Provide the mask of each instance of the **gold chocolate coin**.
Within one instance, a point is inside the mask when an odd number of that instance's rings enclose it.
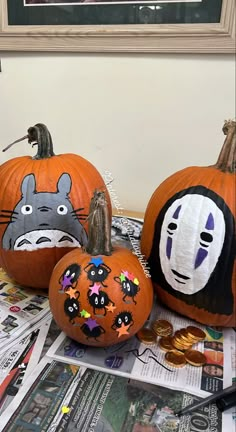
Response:
[[[154,344],[156,341],[156,336],[154,332],[151,329],[143,327],[143,328],[138,331],[136,335],[141,342],[148,345]]]
[[[176,350],[184,351],[189,349],[189,346],[187,346],[179,342],[173,337],[172,336],[172,340],[171,342],[174,348],[178,349]]]
[[[206,362],[206,358],[204,354],[199,351],[190,349],[191,350],[187,350],[184,355],[185,355],[185,358],[188,363],[194,366],[201,366],[205,364]]]
[[[185,328],[181,328],[178,332],[179,332],[180,336],[183,340],[184,341],[187,343],[193,344],[194,342],[192,338],[190,336]]]
[[[199,341],[204,340],[206,337],[206,335],[204,331],[197,327],[193,326],[188,326],[187,329],[187,331],[190,337],[191,337],[198,340]]]
[[[169,336],[164,336],[166,337],[161,337],[159,341],[159,347],[164,351],[169,351],[174,349],[173,345],[172,344],[172,338]]]
[[[188,341],[182,337],[182,335],[180,331],[176,331],[173,337],[174,337],[175,340],[179,343],[189,348],[192,346],[192,342],[190,341]]]
[[[186,362],[186,360],[184,354],[178,351],[174,350],[166,352],[165,357],[165,361],[170,365],[174,367],[179,368],[185,366]]]
[[[159,336],[167,336],[171,335],[173,331],[173,327],[171,323],[169,321],[162,319],[160,319],[153,322],[152,327],[153,331]]]

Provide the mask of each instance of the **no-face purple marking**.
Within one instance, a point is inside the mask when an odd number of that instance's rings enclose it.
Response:
[[[173,215],[174,220],[175,219],[178,219],[180,211],[182,206],[180,204],[175,211]]]
[[[171,256],[172,243],[172,241],[171,237],[168,236],[167,238],[166,249],[166,254],[168,258],[169,260]],[[168,234],[173,235],[174,231],[176,230],[177,226],[175,223],[170,223],[168,226],[168,231],[167,229]],[[179,205],[173,214],[173,219],[177,219],[179,218],[179,214],[182,206],[180,205]]]
[[[206,229],[210,230],[214,230],[214,218],[212,214],[213,213],[210,213],[207,220],[205,227]]]
[[[195,269],[201,265],[201,264],[208,254],[208,251],[202,248],[199,248],[197,254],[194,266]]]
[[[199,248],[196,257],[194,267],[195,269],[201,265],[203,261],[207,256],[208,255],[208,251],[202,248]],[[205,227],[208,230],[214,230],[214,218],[212,214],[213,213],[209,213]],[[209,244],[208,244],[203,245],[208,248]],[[210,243],[210,240],[209,241]]]
[[[172,246],[172,238],[168,237],[167,239],[166,250],[166,254],[169,259],[170,259]]]

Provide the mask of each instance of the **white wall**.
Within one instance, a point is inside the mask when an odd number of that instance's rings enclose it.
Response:
[[[153,190],[171,173],[190,165],[208,165],[215,162],[224,139],[221,129],[224,119],[235,117],[235,61],[232,55],[139,55],[47,54],[12,54],[4,53],[0,56],[3,70],[0,74],[0,148],[4,148],[8,143],[26,134],[28,127],[42,121],[47,125],[52,135],[56,153],[77,153],[90,160],[102,173],[106,170],[110,171],[114,178],[113,187],[123,208],[144,211]],[[10,158],[24,154],[34,155],[35,151],[26,143],[16,145],[6,153],[0,153],[0,163]]]

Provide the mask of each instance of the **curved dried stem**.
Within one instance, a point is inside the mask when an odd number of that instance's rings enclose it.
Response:
[[[226,137],[222,148],[217,161],[215,165],[214,166],[220,170],[224,172],[228,172],[233,173],[236,171],[236,121],[232,120],[227,120],[224,124],[222,129],[224,134],[226,135]]]
[[[32,158],[35,159],[43,159],[51,157],[55,155],[53,151],[53,145],[51,135],[47,128],[44,124],[40,123],[39,123],[34,126],[29,128],[27,132],[28,132],[28,134],[21,138],[16,140],[12,143],[10,144],[2,150],[4,152],[17,143],[27,139],[29,144],[32,144],[32,146],[38,145],[38,149],[37,154]]]

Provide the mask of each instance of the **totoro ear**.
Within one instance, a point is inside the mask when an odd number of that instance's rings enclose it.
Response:
[[[67,173],[63,173],[59,179],[57,185],[57,190],[60,194],[61,193],[65,195],[68,195],[71,189],[72,182],[71,179],[70,175]]]
[[[31,194],[35,194],[36,192],[36,183],[34,174],[30,174],[26,176],[25,176],[22,182],[21,187],[22,196],[25,196]]]

